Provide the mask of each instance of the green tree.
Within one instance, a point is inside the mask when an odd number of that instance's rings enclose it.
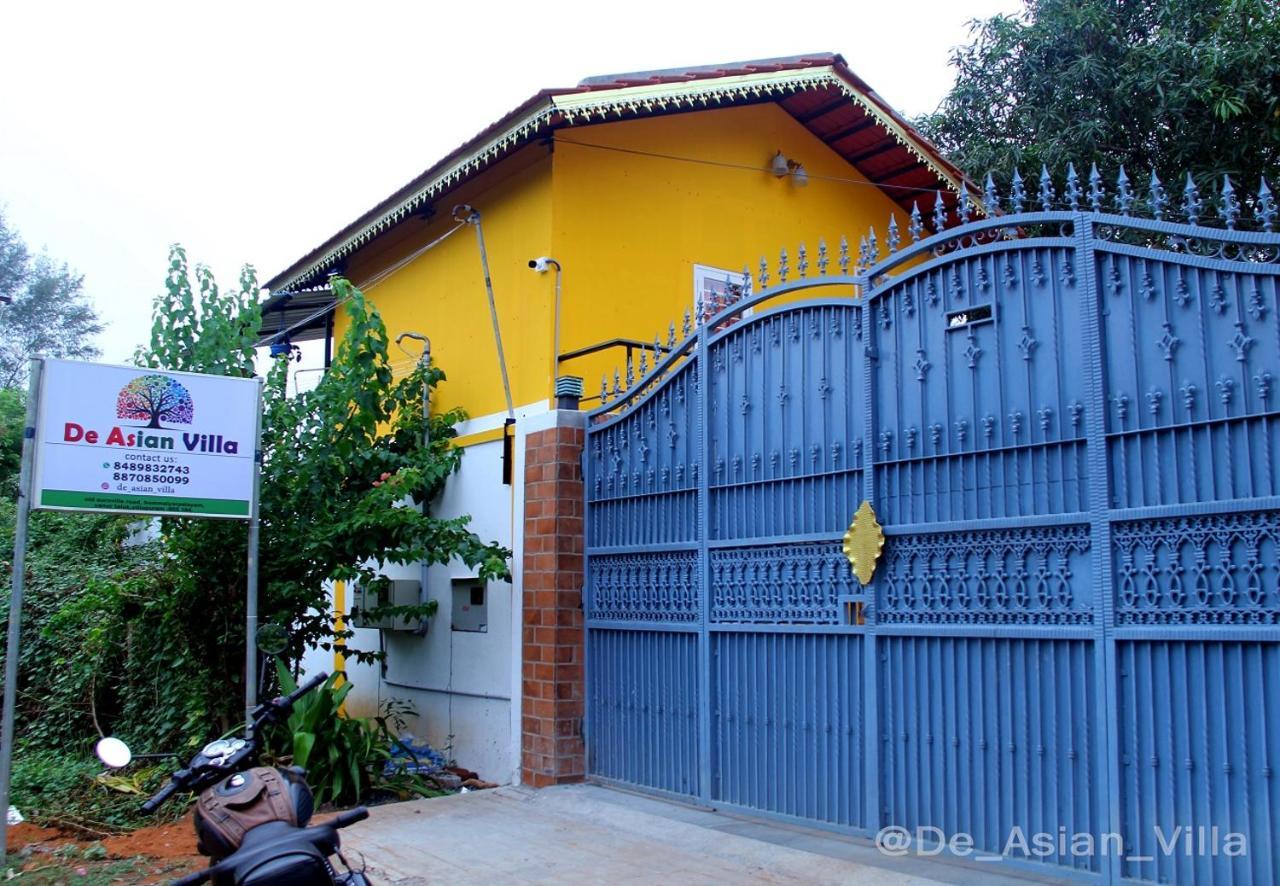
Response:
[[[461,451],[451,444],[460,410],[429,417],[431,443],[424,445],[423,384],[434,386],[445,379],[440,369],[419,367],[399,380],[393,376],[386,329],[378,313],[357,288],[339,277],[332,286],[348,322],[329,369],[314,391],[287,395],[288,359],[277,358],[268,375],[264,407],[260,555],[260,617],[291,628],[290,660],[297,660],[306,647],[334,640],[325,583],[329,579],[355,580],[369,587],[384,583],[382,564],[445,563],[457,556],[487,579],[506,578],[508,551],[471,533],[466,518],[446,520],[433,517],[428,506],[460,463]],[[164,546],[171,556],[172,609],[189,646],[208,674],[208,703],[229,724],[238,714],[242,675],[246,532],[243,525],[220,521],[165,519]],[[252,376],[261,317],[255,274],[246,267],[235,290],[220,290],[207,268],[189,269],[184,251],[173,248],[166,292],[156,301],[151,345],[139,361],[153,367]],[[430,615],[434,603],[400,613]],[[359,658],[374,654],[373,650],[348,650]]]
[[[239,522],[165,518],[160,541],[126,544],[132,518],[41,512],[32,514],[21,684],[22,737],[43,747],[77,749],[101,732],[123,735],[141,748],[174,748],[224,730],[240,718],[243,689],[246,526]],[[331,577],[380,584],[382,564],[464,560],[486,579],[506,577],[508,552],[470,532],[466,519],[443,520],[431,516],[429,506],[463,455],[451,442],[460,411],[430,416],[430,443],[424,444],[421,388],[444,380],[437,367],[420,368],[398,380],[392,375],[387,333],[377,311],[344,279],[333,285],[349,323],[330,369],[315,391],[287,397],[287,360],[275,360],[265,390],[261,511],[260,610],[263,619],[290,627],[294,662],[308,645],[332,643],[334,636],[325,584]],[[260,316],[258,287],[248,267],[234,288],[220,289],[206,267],[190,268],[181,247],[172,251],[166,290],[155,302],[152,345],[138,355],[139,365],[246,377],[254,374]],[[0,500],[0,547],[12,544],[16,475],[25,414],[21,392],[0,390],[0,480],[11,493]],[[394,610],[398,614],[431,614],[434,604]],[[374,655],[374,650],[351,650],[358,658]]]
[[[917,121],[925,133],[974,178],[993,172],[1006,180],[1015,166],[1036,172],[1042,164],[1059,171],[1072,161],[1083,174],[1092,162],[1112,174],[1123,163],[1133,177],[1153,167],[1167,184],[1189,170],[1203,181],[1227,173],[1247,188],[1256,188],[1262,175],[1273,178],[1280,167],[1280,5],[1268,0],[1027,0],[1024,12],[972,22],[970,43],[953,51],[956,82],[936,113]]]
[[[0,497],[12,498],[16,495],[18,474],[21,462],[23,432],[26,422],[26,407],[25,392],[14,389],[0,389]]]
[[[38,355],[63,358],[92,359],[101,355],[93,340],[104,328],[83,290],[83,277],[45,255],[32,256],[18,233],[8,225],[0,213],[0,303],[0,355],[0,388],[25,388],[29,358]]]

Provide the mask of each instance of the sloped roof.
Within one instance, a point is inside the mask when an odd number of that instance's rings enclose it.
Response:
[[[322,283],[327,273],[370,241],[515,151],[558,130],[588,124],[774,101],[866,176],[907,212],[916,199],[927,216],[935,197],[922,198],[923,192],[950,191],[949,208],[965,176],[847,65],[841,54],[819,54],[590,77],[574,87],[542,90],[385,199],[267,282],[275,296],[263,307],[267,313],[285,306],[278,296]],[[274,323],[276,330],[289,328],[283,323]]]

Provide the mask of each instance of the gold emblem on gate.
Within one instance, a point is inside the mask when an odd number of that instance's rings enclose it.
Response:
[[[869,501],[864,500],[856,512],[843,541],[843,551],[861,585],[866,586],[871,580],[885,541],[882,528]]]

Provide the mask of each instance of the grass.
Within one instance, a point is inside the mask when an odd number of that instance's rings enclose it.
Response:
[[[154,859],[141,856],[128,859],[108,859],[101,845],[95,843],[83,848],[75,844],[66,844],[51,852],[32,852],[24,857],[10,860],[15,863],[0,875],[5,881],[33,886],[51,886],[74,883],[78,886],[107,886],[165,881],[189,872],[192,868],[191,861],[186,859]]]

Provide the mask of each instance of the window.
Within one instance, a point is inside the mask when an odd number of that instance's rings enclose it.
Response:
[[[700,325],[731,302],[741,296],[747,285],[747,280],[743,273],[698,264],[694,264],[694,290],[693,309]],[[752,311],[748,308],[741,316],[750,316]],[[701,315],[696,314],[701,309]]]

